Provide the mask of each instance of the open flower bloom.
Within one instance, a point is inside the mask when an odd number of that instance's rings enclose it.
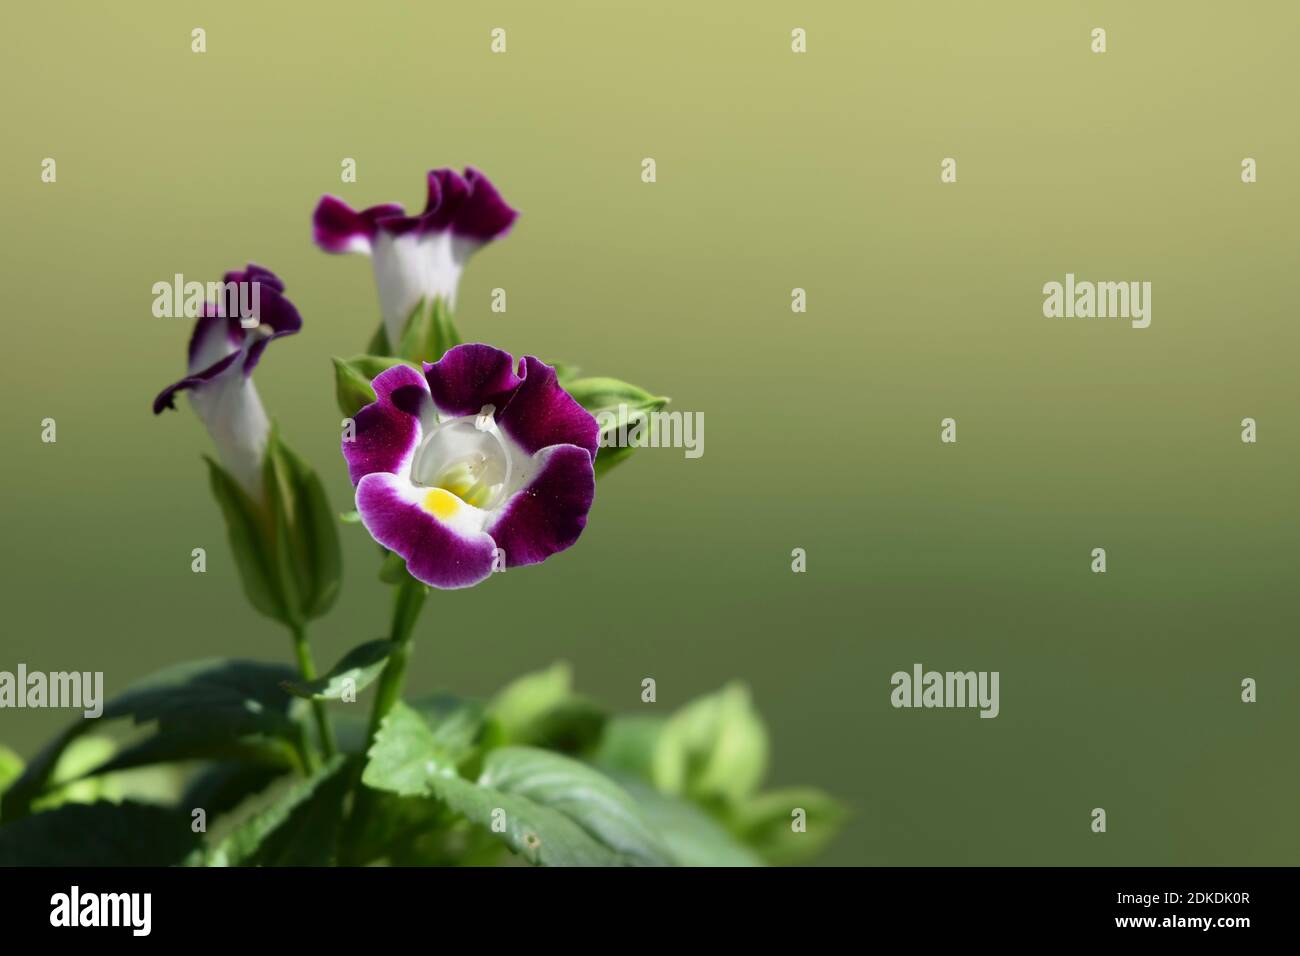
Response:
[[[408,571],[423,583],[440,588],[463,588],[477,583],[492,573],[499,548],[506,568],[537,563],[575,543],[584,528],[595,490],[593,465],[598,435],[596,420],[558,384],[554,369],[528,355],[516,365],[510,354],[480,343],[451,348],[436,364],[423,363],[424,375],[407,365],[394,366],[372,380],[377,400],[360,411],[355,418],[355,435],[341,445],[356,492],[356,504],[361,520],[377,542],[406,559]]]
[[[312,217],[315,242],[329,253],[364,253],[371,257],[380,300],[384,326],[390,346],[397,348],[407,318],[421,301],[441,298],[453,309],[460,275],[469,256],[483,245],[507,232],[519,213],[506,204],[490,181],[474,168],[467,168],[464,177],[449,168],[430,171],[427,177],[427,201],[423,212],[409,217],[400,205],[382,204],[357,212],[337,197],[323,196]]]
[[[191,403],[209,431],[223,465],[255,501],[263,501],[262,466],[271,426],[250,376],[270,340],[299,331],[302,323],[298,311],[284,295],[284,285],[274,273],[250,263],[245,271],[227,273],[224,278],[227,291],[243,283],[256,283],[254,326],[247,328],[229,294],[225,303],[208,303],[194,328],[188,348],[188,375],[163,390],[154,401],[154,414],[173,407],[176,394],[188,390]]]

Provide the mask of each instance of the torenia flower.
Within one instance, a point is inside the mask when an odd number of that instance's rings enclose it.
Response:
[[[188,347],[188,375],[163,390],[153,402],[155,415],[174,406],[174,398],[179,392],[188,390],[192,406],[206,425],[223,465],[255,501],[263,501],[262,467],[271,425],[250,376],[270,340],[299,331],[302,323],[298,311],[284,295],[284,284],[270,271],[250,263],[245,271],[225,274],[226,291],[245,283],[257,283],[255,324],[242,320],[238,309],[223,303],[208,303],[194,328]]]
[[[500,548],[507,568],[537,563],[575,543],[584,528],[595,490],[593,459],[597,450],[598,428],[594,418],[557,383],[555,370],[529,355],[516,364],[510,354],[480,343],[456,346],[434,364],[423,363],[423,374],[403,364],[380,373],[372,383],[377,400],[357,413],[353,440],[345,436],[342,448],[356,492],[356,504],[362,522],[377,542],[406,559],[408,572],[421,581],[437,588],[462,588],[478,583],[492,572]]]
[[[423,301],[441,298],[453,309],[459,279],[468,258],[481,246],[507,232],[519,214],[507,205],[491,182],[481,172],[469,167],[463,176],[446,168],[428,172],[425,211],[409,217],[400,205],[382,204],[358,212],[336,197],[324,196],[313,214],[314,241],[328,253],[364,253],[371,257],[380,300],[384,327],[390,344],[396,347],[410,313]]]

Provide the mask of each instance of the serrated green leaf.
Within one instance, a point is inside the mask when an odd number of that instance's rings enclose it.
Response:
[[[783,866],[805,862],[816,856],[839,831],[847,815],[845,807],[820,789],[812,787],[798,787],[767,792],[751,798],[735,809],[731,824],[739,837],[770,863]],[[802,821],[796,820],[796,811],[802,811]],[[796,822],[802,822],[803,830],[795,829]]]
[[[427,794],[430,779],[442,775],[455,775],[456,762],[421,714],[399,700],[383,721],[368,754],[362,782],[369,787],[402,795]]]
[[[347,691],[357,693],[369,686],[382,673],[392,649],[392,642],[386,639],[378,639],[358,646],[350,651],[323,677],[309,682],[286,682],[282,685],[288,692],[305,699],[326,700],[336,700],[342,698]]]
[[[765,774],[769,752],[769,741],[765,725],[752,705],[748,689],[743,684],[733,683],[718,692],[695,700],[674,714],[658,736],[653,761],[653,781],[658,790],[669,794],[684,796],[707,805],[736,805],[754,792]]]
[[[7,823],[0,830],[0,867],[34,866],[57,867],[118,866],[168,866],[181,862],[197,845],[199,836],[192,831],[190,814],[156,806],[131,802],[117,803],[102,802],[87,804],[70,804]]]

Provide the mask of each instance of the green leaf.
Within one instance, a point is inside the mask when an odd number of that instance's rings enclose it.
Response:
[[[627,459],[635,450],[635,446],[618,444],[622,435],[628,434],[641,422],[645,422],[649,416],[665,407],[669,402],[668,398],[655,396],[639,387],[616,379],[605,377],[591,377],[569,380],[562,385],[578,402],[596,418],[599,426],[599,446],[594,465],[596,477],[600,478],[617,464]]]
[[[381,318],[378,328],[371,338],[366,349],[367,354],[378,356],[390,356],[394,353],[388,338],[384,323]]]
[[[748,800],[736,810],[732,823],[733,828],[742,840],[756,851],[767,861],[775,865],[790,865],[804,862],[816,856],[839,831],[847,815],[845,807],[818,788],[800,787],[767,792]],[[803,831],[794,830],[796,810],[803,810]]]
[[[395,552],[386,551],[379,572],[379,578],[383,583],[395,585],[403,583],[410,576],[407,570],[405,558]]]
[[[556,373],[557,381],[562,387],[579,377],[580,369],[576,366],[556,362],[551,364]]]
[[[181,862],[198,843],[198,835],[192,831],[189,813],[134,802],[114,803],[102,801],[90,804],[70,804],[5,824],[0,830],[0,867],[31,866],[59,867],[112,866],[168,866]]]
[[[297,782],[270,805],[245,821],[213,847],[198,851],[187,861],[192,865],[217,866],[324,866],[333,862],[333,853],[343,821],[344,802],[353,775],[345,771],[348,764],[344,757],[336,756],[309,779]]]
[[[11,783],[21,775],[24,764],[20,757],[12,750],[0,744],[0,794],[4,793]]]
[[[563,866],[668,865],[672,858],[625,790],[597,771],[570,758],[534,748],[509,747],[489,752],[477,784],[458,777],[435,776],[428,779],[429,789],[447,804],[487,831],[529,862],[538,865]]]
[[[286,445],[273,429],[267,450],[265,479],[276,524],[275,552],[278,560],[278,575],[283,603],[289,610],[291,625],[322,616],[330,609],[337,597],[341,581],[341,552],[334,514],[319,478],[307,463]]]
[[[667,717],[637,715],[615,717],[606,724],[594,759],[597,764],[619,775],[625,775],[647,782],[653,779],[654,754]]]
[[[645,782],[620,780],[640,808],[650,826],[657,832],[678,866],[703,867],[750,867],[763,865],[763,859],[739,841],[721,824],[696,805],[684,800],[660,794]]]
[[[376,376],[395,365],[406,364],[399,358],[377,355],[359,355],[346,360],[336,357],[332,359],[335,371],[336,396],[340,410],[345,417],[353,418],[360,409],[376,400],[371,382]]]
[[[765,773],[769,754],[768,734],[761,718],[752,706],[748,689],[740,683],[732,683],[718,692],[696,700],[674,714],[658,736],[653,761],[653,782],[661,792],[684,796],[707,805],[736,805],[754,792]]]
[[[396,353],[400,357],[411,362],[437,362],[450,349],[462,343],[455,328],[446,302],[441,296],[422,300],[412,311],[406,322]]]
[[[282,685],[286,691],[302,698],[320,700],[337,700],[342,698],[346,692],[357,693],[369,686],[383,671],[392,649],[392,642],[386,639],[378,639],[358,646],[349,652],[323,677],[309,682],[286,682]]]
[[[209,467],[211,488],[225,519],[230,544],[244,592],[251,605],[262,614],[283,623],[289,623],[290,615],[282,594],[273,546],[270,520],[226,471],[212,459],[204,457]]]
[[[567,663],[559,662],[546,670],[521,677],[502,690],[488,705],[488,715],[496,727],[497,743],[529,745],[576,753],[589,749],[598,741],[606,719],[601,709],[587,698],[575,694],[572,689],[572,671]]]
[[[369,753],[361,781],[369,787],[403,795],[427,794],[429,780],[437,775],[456,775],[456,760],[421,714],[399,700],[383,721]]]
[[[296,675],[287,666],[248,661],[209,659],[172,667],[135,684],[105,705],[101,721],[131,717],[135,724],[157,721],[156,734],[86,773],[103,773],[163,760],[208,759],[217,756],[253,757],[282,766],[292,765],[295,745],[301,740],[301,728],[289,715],[290,698],[279,685]],[[3,794],[3,818],[8,819],[28,813],[33,800],[56,781],[55,771],[65,750],[74,740],[101,722],[82,719],[75,722],[32,760],[20,778]]]
[[[182,794],[178,804],[182,808],[204,808],[210,821],[236,807],[246,799],[265,790],[274,781],[285,773],[284,768],[234,761],[214,761],[195,775]]]

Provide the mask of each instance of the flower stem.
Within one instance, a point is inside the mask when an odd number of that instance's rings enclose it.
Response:
[[[327,759],[333,757],[337,752],[337,742],[323,701],[312,699],[311,704],[322,748]],[[315,680],[317,674],[304,627],[296,624],[292,629],[294,648],[300,672],[305,681]]]
[[[401,697],[414,627],[427,595],[427,587],[408,575],[396,588],[393,614],[389,638],[392,645],[387,661],[378,682],[365,745],[354,783],[354,798],[345,830],[340,855],[347,862],[353,864],[366,861],[354,859],[363,836],[366,820],[373,808],[376,793],[360,783],[366,756],[373,744],[383,721]]]
[[[396,588],[393,616],[390,632],[391,650],[386,664],[379,679],[367,737],[367,750],[373,742],[382,722],[400,698],[404,682],[406,667],[409,659],[413,629],[424,603],[427,591],[424,585],[409,576]]]

